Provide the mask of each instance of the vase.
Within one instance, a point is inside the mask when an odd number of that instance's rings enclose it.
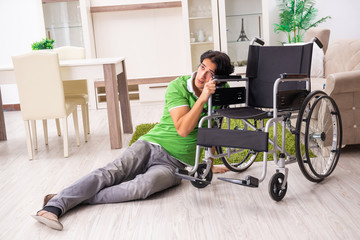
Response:
[[[198,42],[204,42],[205,40],[205,35],[203,31],[203,30],[200,29],[197,33],[197,38]]]

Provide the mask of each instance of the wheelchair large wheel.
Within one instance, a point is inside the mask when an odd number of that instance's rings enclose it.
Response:
[[[296,127],[297,132],[295,138],[295,143],[297,159],[300,168],[305,177],[312,182],[319,182],[331,174],[335,168],[339,158],[340,154],[342,139],[342,129],[340,113],[335,101],[325,93],[321,91],[314,91],[307,96],[299,112]]]
[[[213,175],[213,173],[211,169],[207,175],[204,180],[208,181],[207,182],[199,181],[191,181],[191,183],[194,187],[199,188],[204,188],[208,185],[209,185],[212,179]],[[196,171],[193,176],[197,178],[201,177],[204,172],[205,172],[206,168],[206,164],[202,163],[200,163]]]
[[[217,154],[221,154],[228,151],[234,151],[238,152],[234,154],[229,157],[227,156],[219,158],[221,159],[221,160],[228,169],[235,172],[242,172],[246,170],[252,165],[256,158],[258,154],[258,152],[254,152],[253,150],[243,149],[231,149],[223,147],[216,147]]]

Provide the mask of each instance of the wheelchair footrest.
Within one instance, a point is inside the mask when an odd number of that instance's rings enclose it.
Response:
[[[184,169],[180,169],[176,168],[174,175],[177,177],[188,180],[194,182],[201,182],[205,183],[210,184],[210,182],[205,180],[206,179],[195,178],[197,177],[191,176],[189,175],[188,171]]]
[[[221,180],[232,183],[255,188],[259,186],[259,179],[251,176],[247,176],[246,175],[245,180],[240,179],[228,178],[218,177],[219,180]]]

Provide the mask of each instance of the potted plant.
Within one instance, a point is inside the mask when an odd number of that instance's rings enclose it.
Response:
[[[32,50],[36,50],[49,49],[53,49],[54,39],[51,39],[46,38],[42,39],[42,40],[38,42],[34,42],[32,45]]]
[[[278,4],[280,11],[279,18],[280,16],[280,24],[274,24],[275,28],[274,29],[275,32],[284,32],[287,34],[288,42],[293,43],[302,42],[304,34],[310,27],[315,27],[319,24],[324,22],[332,17],[328,16],[324,17],[317,21],[315,21],[318,11],[314,6],[316,2],[313,0],[278,0]]]

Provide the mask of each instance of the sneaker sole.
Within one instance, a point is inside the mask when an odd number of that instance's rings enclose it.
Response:
[[[33,218],[39,222],[44,224],[49,227],[53,229],[61,231],[63,228],[63,226],[59,221],[51,220],[42,216],[34,215],[32,215]]]

